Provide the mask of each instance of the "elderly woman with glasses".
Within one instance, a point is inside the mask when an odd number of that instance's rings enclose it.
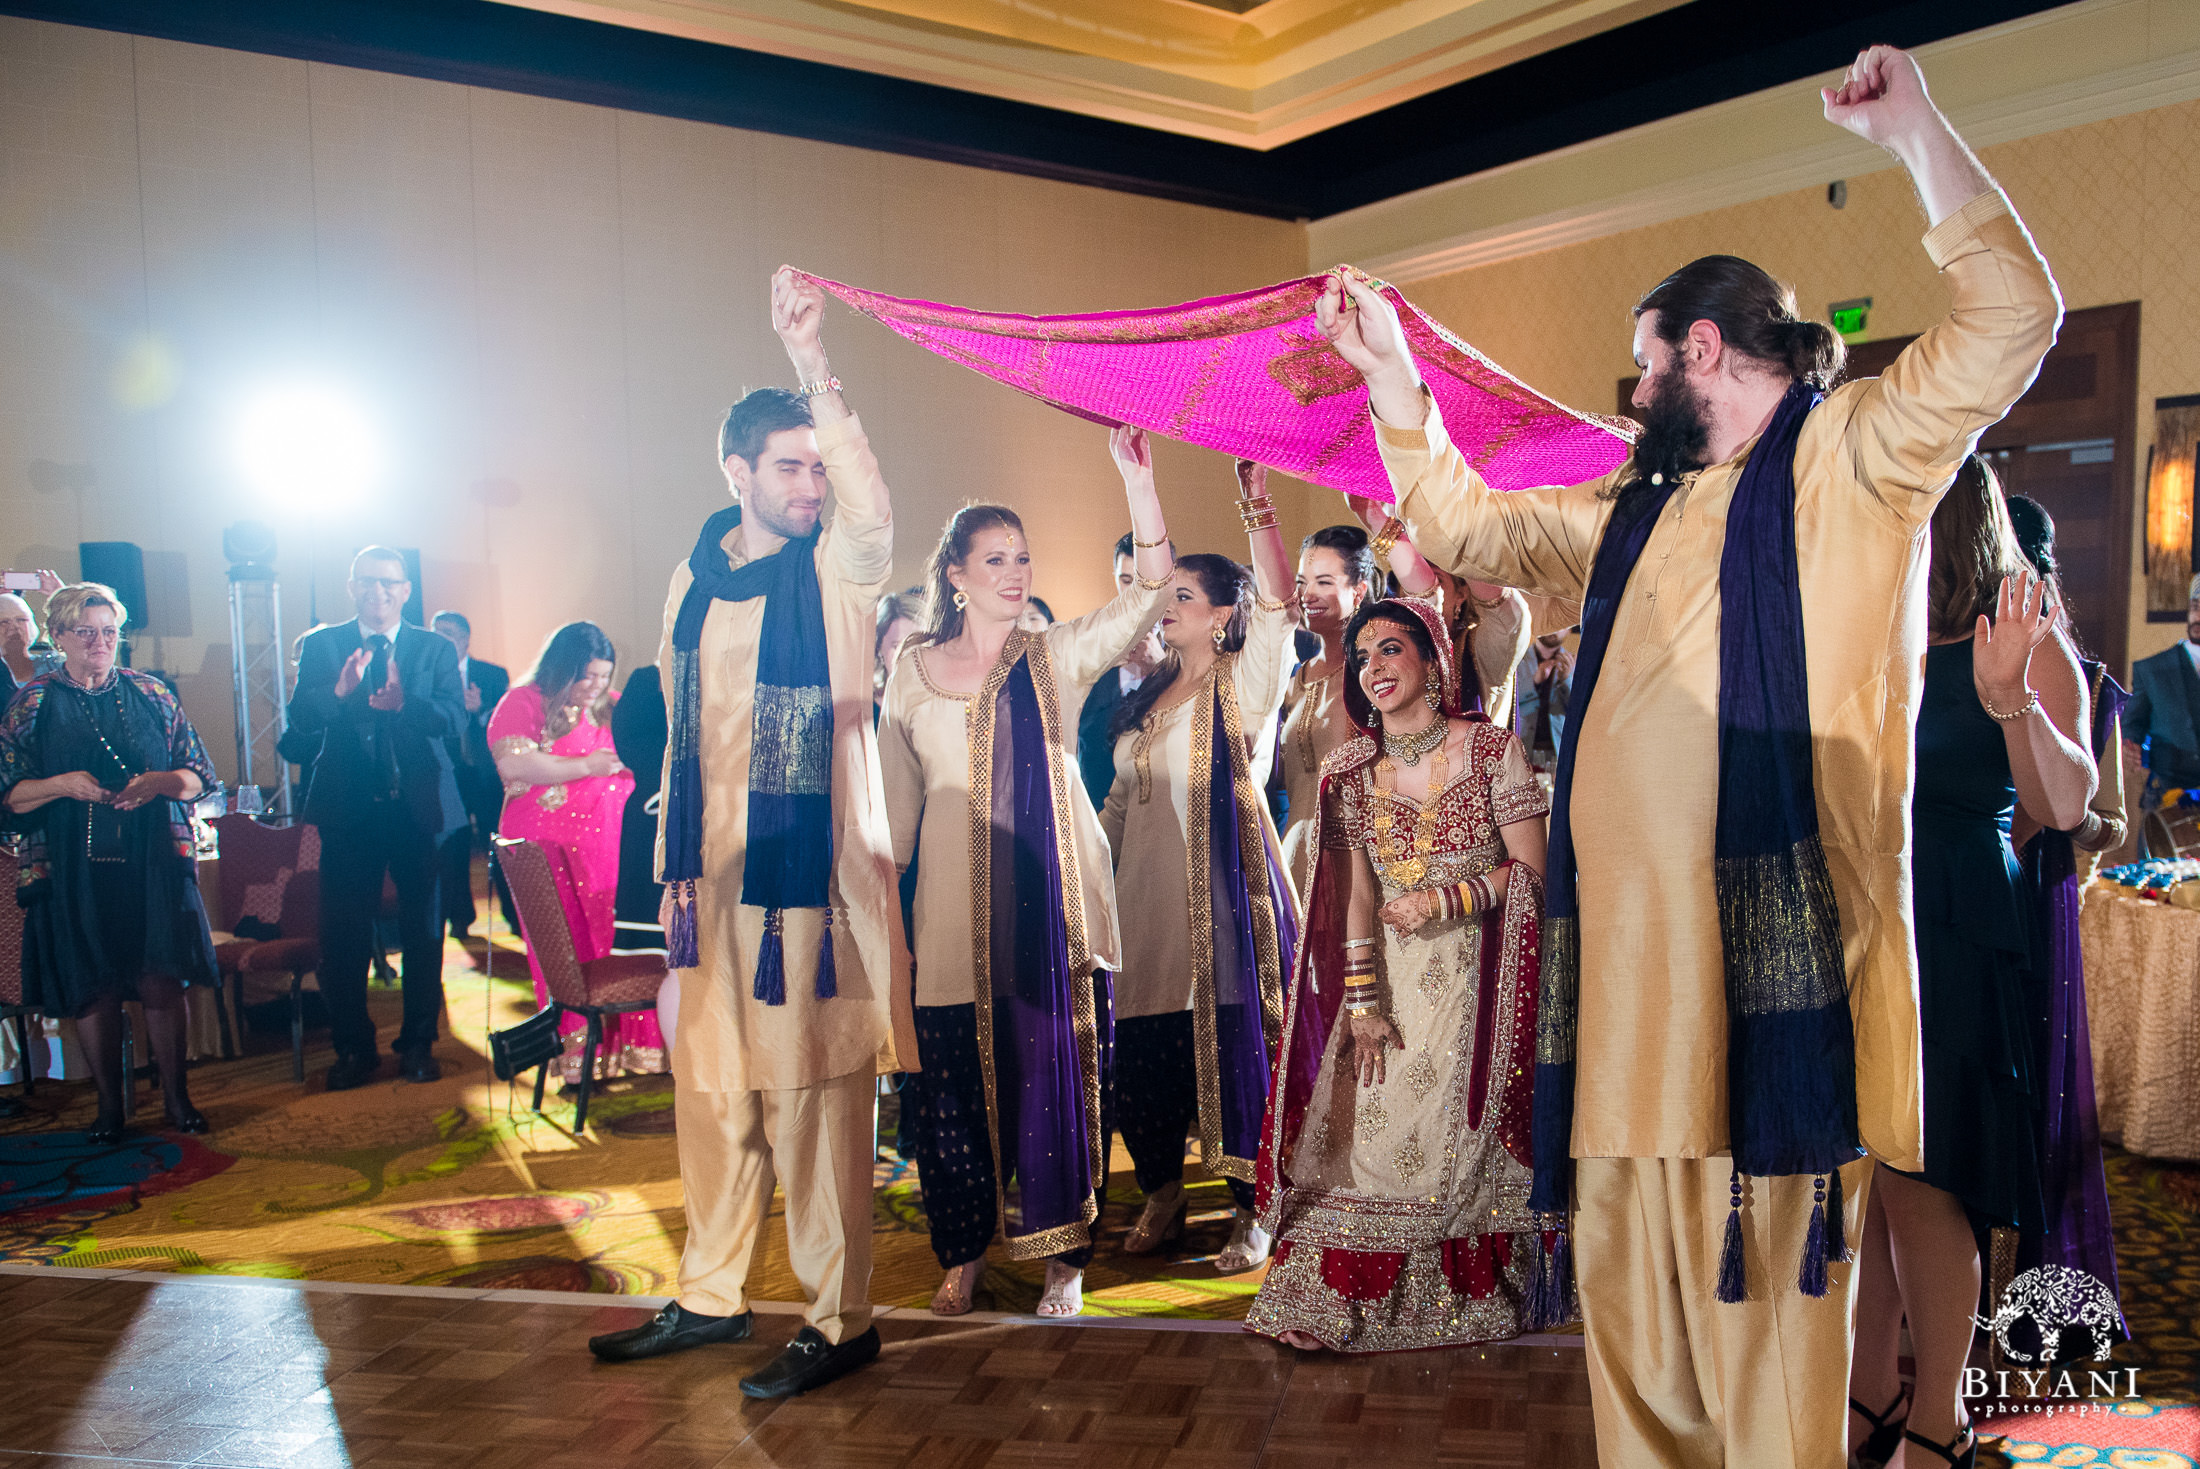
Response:
[[[0,801],[8,827],[25,837],[23,974],[26,1004],[51,1016],[74,1016],[98,1094],[98,1116],[88,1141],[107,1145],[121,1140],[125,1085],[121,1007],[125,1000],[141,1001],[162,1084],[169,1128],[186,1133],[208,1132],[208,1121],[191,1103],[186,1086],[184,986],[218,982],[213,950],[195,875],[187,805],[219,785],[198,736],[168,688],[145,673],[117,666],[124,606],[111,587],[81,582],[56,591],[47,605],[48,629],[65,659],[61,668],[34,676],[0,717]]]
[[[38,646],[39,626],[28,600],[14,591],[0,592],[0,707],[4,707],[18,689],[39,674],[62,666],[60,652]],[[36,573],[39,591],[48,598],[64,585],[56,573],[44,569]]]

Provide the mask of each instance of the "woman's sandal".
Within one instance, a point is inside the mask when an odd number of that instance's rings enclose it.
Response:
[[[1897,1398],[1882,1412],[1875,1414],[1852,1396],[1847,1405],[1855,1414],[1873,1425],[1869,1435],[1849,1458],[1853,1469],[1884,1469],[1900,1447],[1907,1419],[1906,1410],[1897,1416],[1909,1398],[1909,1389],[1906,1384],[1898,1392]]]
[[[1082,1270],[1074,1270],[1050,1260],[1047,1267],[1047,1284],[1036,1309],[1037,1315],[1049,1317],[1074,1317],[1082,1312]]]
[[[950,1317],[966,1315],[974,1308],[975,1289],[984,1272],[985,1260],[981,1259],[948,1269],[932,1301],[931,1310],[935,1316]]]
[[[1123,1249],[1126,1254],[1143,1255],[1179,1241],[1184,1234],[1188,1209],[1188,1198],[1179,1183],[1173,1201],[1169,1200],[1166,1187],[1147,1197],[1141,1215],[1124,1237]]]
[[[1236,1216],[1229,1242],[1217,1256],[1216,1267],[1220,1274],[1238,1274],[1255,1269],[1267,1262],[1273,1250],[1273,1237],[1258,1224],[1253,1215],[1241,1210]]]
[[[1902,1435],[1905,1441],[1916,1444],[1938,1455],[1955,1469],[1976,1469],[1979,1444],[1974,1425],[1967,1423],[1959,1432],[1956,1438],[1946,1445],[1939,1444],[1905,1429]],[[1962,1449],[1961,1453],[1956,1452],[1959,1445]]]
[[[1323,1350],[1324,1346],[1318,1339],[1309,1333],[1295,1330],[1282,1332],[1277,1339],[1284,1344],[1302,1352],[1309,1352]]]

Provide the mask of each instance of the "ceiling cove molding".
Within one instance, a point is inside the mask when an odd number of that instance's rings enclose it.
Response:
[[[1315,38],[1260,60],[1272,41],[1255,22],[1318,19],[1324,9],[1353,10],[1329,0],[1291,5],[1273,0],[1241,15],[1206,9],[1196,0],[1126,5],[1125,32],[1170,13],[1198,21],[1179,36],[1161,26],[1142,46],[1106,46],[1096,28],[1038,25],[1036,11],[1002,20],[1008,29],[991,31],[926,16],[927,9],[952,14],[952,6],[848,4],[837,0],[495,0],[499,4],[942,86],[1264,151],[1680,5],[1688,0],[1451,0],[1373,6],[1356,21],[1314,26]],[[1019,36],[1009,20],[1024,20],[1032,34]]]
[[[1317,270],[1347,259],[1396,284],[1407,284],[1889,168],[1895,165],[1881,149],[1827,127],[1816,114],[1818,85],[1833,80],[1831,73],[1678,116],[1316,221],[1309,227],[1309,266]],[[2200,50],[2187,50],[1970,103],[1946,98],[1952,122],[1973,146],[1988,146],[2200,98]],[[1762,139],[1762,153],[1630,191],[1531,214],[1413,246],[1396,243],[1401,227],[1417,215],[1460,212],[1476,193],[1533,196],[1536,174],[1593,170],[1600,154],[1654,152],[1667,157],[1733,154],[1736,135]],[[1935,54],[1967,49],[1966,71],[1993,61],[1994,42],[2056,22],[2084,23],[2088,11],[2130,7],[2132,0],[2077,6],[1920,50],[1931,79]],[[1824,140],[1796,145],[1797,118],[1806,118]]]

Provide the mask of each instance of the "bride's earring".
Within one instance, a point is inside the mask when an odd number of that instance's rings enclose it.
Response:
[[[1432,689],[1424,688],[1423,696],[1431,709],[1441,718],[1442,712],[1442,707],[1439,695]]]

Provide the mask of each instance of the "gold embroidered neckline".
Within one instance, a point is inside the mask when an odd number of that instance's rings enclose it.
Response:
[[[917,670],[920,680],[930,692],[940,697],[967,702],[978,698],[982,690],[958,691],[948,689],[935,682],[925,665],[922,648],[911,649],[910,657]],[[1024,653],[1023,640],[1036,636],[1018,628],[1012,629],[997,659],[995,668],[1012,666]]]

